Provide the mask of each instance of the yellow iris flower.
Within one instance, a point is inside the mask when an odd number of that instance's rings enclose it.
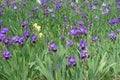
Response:
[[[40,38],[43,37],[43,33],[39,33],[39,35],[38,35]]]
[[[38,26],[36,22],[33,26],[37,31],[40,31],[41,27],[42,26]]]

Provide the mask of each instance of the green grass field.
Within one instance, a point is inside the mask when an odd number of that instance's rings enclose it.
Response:
[[[117,9],[116,5],[116,1],[112,0],[107,1],[105,0],[95,0],[99,2],[95,4],[95,1],[83,0],[79,0],[78,3],[66,0],[66,3],[64,0],[60,2],[56,0],[47,0],[43,2],[42,6],[34,0],[24,0],[25,3],[22,7],[20,4],[22,0],[15,1],[9,0],[0,0],[0,19],[2,22],[0,20],[0,80],[119,80],[120,78],[120,10]],[[14,36],[20,37],[13,41]],[[25,30],[29,30],[30,32],[26,33],[25,34]],[[4,1],[8,1],[8,6]],[[103,5],[104,2],[107,5]],[[10,29],[8,30],[4,29],[2,28]],[[91,38],[95,38],[94,40]]]

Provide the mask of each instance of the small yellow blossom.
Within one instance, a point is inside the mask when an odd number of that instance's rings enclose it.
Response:
[[[34,23],[33,27],[36,27],[37,25],[37,23]]]
[[[40,38],[43,37],[43,33],[39,33],[39,35],[38,35]]]
[[[40,31],[41,27],[40,26],[36,26],[35,29],[38,31]]]

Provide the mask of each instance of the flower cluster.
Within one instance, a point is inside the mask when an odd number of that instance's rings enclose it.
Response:
[[[120,23],[120,16],[119,18],[113,19],[108,22],[110,26],[113,26]]]
[[[27,42],[28,38],[30,38],[32,43],[34,44],[36,42],[37,38],[38,37],[34,34],[31,35],[30,30],[24,30],[24,31],[23,35],[19,36],[14,36],[11,38],[6,34],[11,32],[10,31],[9,28],[5,27],[1,27],[3,28],[0,28],[0,41],[4,46],[5,44],[6,49],[7,48],[15,44],[17,44],[21,46],[22,46],[26,43],[24,42]],[[11,53],[7,50],[3,53],[3,57],[7,60],[9,59],[9,54]]]
[[[86,47],[89,45],[83,40],[80,41],[80,47],[79,45],[81,59],[84,59],[85,61],[85,59],[90,57],[90,56],[88,52],[88,50],[86,50]]]
[[[39,32],[38,36],[39,38],[43,37],[43,33],[40,32],[41,28],[41,26],[38,26],[36,22],[33,26],[36,31]]]

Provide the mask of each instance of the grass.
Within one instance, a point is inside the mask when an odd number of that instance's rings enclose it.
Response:
[[[14,36],[19,36],[23,35],[24,31],[24,30],[29,29],[31,32],[31,34],[36,34],[37,36],[39,32],[38,32],[33,29],[33,24],[36,23],[40,26],[41,26],[41,30],[40,32],[42,32],[44,36],[42,38],[38,38],[36,43],[34,44],[31,43],[30,39],[28,39],[26,43],[22,47],[16,44],[7,48],[1,42],[0,45],[0,54],[1,52],[0,59],[0,80],[119,80],[120,76],[120,50],[119,52],[120,46],[119,47],[120,42],[120,36],[118,33],[117,35],[117,39],[115,43],[109,39],[109,35],[111,32],[115,32],[116,29],[119,29],[120,24],[116,25],[112,28],[108,23],[108,21],[114,18],[118,18],[119,15],[115,5],[117,4],[112,0],[109,0],[111,5],[111,7],[110,12],[108,16],[104,16],[102,15],[100,10],[96,10],[95,12],[89,11],[88,12],[86,4],[82,1],[78,3],[75,4],[77,5],[82,4],[83,6],[82,10],[79,10],[79,14],[76,14],[73,9],[69,7],[67,1],[66,3],[62,2],[62,6],[63,7],[58,10],[53,12],[56,16],[54,20],[51,16],[53,14],[50,14],[46,16],[43,15],[43,9],[41,5],[39,4],[34,0],[28,1],[26,0],[26,5],[24,8],[20,8],[20,7],[19,3],[18,5],[17,3],[18,9],[17,13],[12,10],[11,6],[9,7],[5,6],[5,12],[3,16],[0,16],[0,19],[3,20],[3,24],[0,24],[0,27],[7,27],[10,29],[10,33],[6,34],[11,38]],[[81,37],[75,38],[72,37],[68,35],[69,31],[71,30],[71,26],[77,23],[79,21],[83,21],[85,22],[85,26],[88,30],[88,34],[82,38]],[[87,48],[88,52],[89,50],[90,58],[86,58],[86,63],[84,63],[83,59],[80,58],[80,51],[78,47],[81,39],[85,40],[88,44]],[[76,61],[76,66],[66,67],[67,63],[68,65],[67,57],[71,56],[75,57]],[[56,53],[48,51],[49,45],[47,45],[51,42],[54,42],[57,46],[57,51]],[[2,56],[2,54],[6,49],[10,51],[11,57],[7,62]],[[23,21],[27,21],[29,20],[30,21],[29,25],[28,25],[24,28],[21,27],[22,20]],[[66,46],[66,41],[70,41],[68,40],[73,40],[74,45],[71,47]],[[91,36],[98,36],[99,40],[95,42],[91,41]],[[88,20],[81,18],[81,13],[84,13],[88,15]],[[32,12],[32,8],[38,6],[39,8],[38,12],[34,13]],[[87,24],[88,22],[92,22],[93,25],[91,29],[88,29]],[[69,22],[64,22],[63,19],[64,16],[68,16]],[[62,33],[65,37],[65,40],[61,40],[59,37]],[[69,29],[64,29],[62,25],[67,24],[68,28]],[[102,3],[98,0],[99,4],[98,3],[97,7],[100,8]],[[33,19],[29,18],[29,14],[33,14],[34,18]],[[94,19],[95,15],[99,16],[99,20]],[[47,5],[52,8],[56,5],[52,4]],[[93,0],[92,2],[89,2],[92,4]]]

